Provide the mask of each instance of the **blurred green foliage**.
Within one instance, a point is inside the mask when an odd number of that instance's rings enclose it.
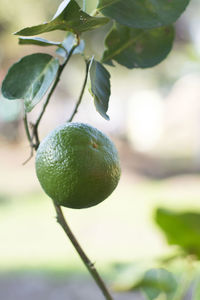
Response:
[[[168,209],[158,208],[156,212],[156,216],[155,218],[157,223],[166,235],[168,243],[171,245],[177,245],[181,247],[185,251],[187,255],[195,255],[199,260],[200,256],[200,213],[196,212],[182,212],[170,210]]]

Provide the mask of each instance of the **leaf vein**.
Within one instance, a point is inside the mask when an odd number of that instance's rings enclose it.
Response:
[[[33,100],[27,95],[31,95],[34,93],[31,93],[31,89],[32,91],[34,84],[35,86],[35,82],[36,84],[46,72],[46,71],[53,62],[56,59],[52,58],[50,58],[52,59],[48,62],[40,73],[39,76],[37,76],[31,84],[26,93],[25,100]],[[37,92],[34,98],[33,99],[35,98],[38,93],[39,92]],[[41,86],[40,87],[38,91],[40,90]]]
[[[138,38],[143,35],[144,31],[138,34],[134,37],[129,40],[125,43],[119,48],[115,48],[117,49],[105,58],[102,60],[105,61],[109,60],[118,55],[122,52],[128,48],[137,41]]]

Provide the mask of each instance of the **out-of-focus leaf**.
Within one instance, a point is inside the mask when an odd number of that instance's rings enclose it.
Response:
[[[156,212],[155,220],[160,227],[164,232],[167,238],[168,243],[173,245],[177,245],[181,247],[189,254],[195,255],[200,259],[200,213],[188,212],[177,212],[161,208],[158,208]]]
[[[154,29],[147,30],[139,29],[133,29],[119,24],[115,24],[111,30],[106,38],[105,43],[106,49],[103,54],[102,62],[111,64],[110,63],[113,59],[120,64],[129,68],[146,68],[151,67],[159,63],[167,56],[171,49],[173,44],[174,36],[174,30],[173,26],[162,27]]]
[[[110,75],[109,73],[103,65],[99,62],[93,59],[91,63],[89,72],[90,76],[90,92],[94,98],[94,102],[96,109],[101,115],[101,116],[107,120],[109,120],[109,116],[106,113],[108,109],[109,100],[110,94]]]
[[[129,27],[136,28],[154,28],[163,26],[168,25],[175,22],[183,12],[188,4],[190,0],[99,0],[98,6],[98,10],[102,12],[104,15],[117,21],[117,22]]]
[[[151,268],[154,263],[148,259],[148,263],[147,261],[140,262],[136,262],[132,264],[130,263],[119,266],[119,268],[117,272],[117,277],[112,286],[112,289],[118,292],[129,291],[133,290],[142,280],[144,278],[144,274],[146,273],[149,268]]]
[[[40,101],[47,91],[55,78],[59,67],[59,63],[57,59],[54,58],[50,55],[41,53],[37,53],[24,57],[10,68],[3,82],[2,87],[2,93],[4,97],[11,100],[18,99],[23,99],[24,101],[25,111],[29,112],[33,109],[36,104]]]
[[[177,288],[177,282],[174,275],[170,272],[164,269],[160,268],[158,269],[151,269],[146,272],[143,278],[134,288],[140,288],[144,293],[148,300],[156,300],[159,295],[164,294],[166,300],[172,300]]]
[[[194,287],[192,300],[199,300],[200,298],[200,278],[198,275],[198,279],[197,277],[194,283]]]
[[[27,36],[32,36],[56,30],[70,31],[74,33],[78,34],[82,32],[92,30],[106,24],[110,19],[103,17],[93,17],[82,11],[78,4],[77,4],[75,0],[68,1],[68,0],[62,2],[57,12],[51,21],[46,23],[35,26],[25,28],[15,33],[16,35]]]
[[[65,58],[67,54],[67,52],[68,54],[76,42],[76,40],[75,36],[71,33],[69,33],[62,43],[62,48],[58,48],[56,51],[56,53]],[[79,45],[75,49],[73,52],[73,54],[83,54],[85,46],[84,40],[81,39]]]
[[[61,47],[61,42],[56,42],[47,40],[43,38],[37,37],[30,38],[28,37],[19,37],[19,44],[24,45],[30,45],[47,46],[54,46]]]

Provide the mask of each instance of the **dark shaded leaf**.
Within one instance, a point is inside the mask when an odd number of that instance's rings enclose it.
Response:
[[[27,36],[32,36],[51,31],[57,30],[70,31],[74,33],[80,33],[86,31],[92,30],[98,27],[106,24],[110,20],[104,17],[92,17],[86,13],[82,11],[78,5],[75,0],[69,1],[63,1],[60,6],[57,12],[51,21],[46,23],[35,26],[25,28],[15,33],[16,35]]]
[[[24,57],[10,68],[3,82],[2,87],[2,93],[4,97],[11,100],[16,99],[23,99],[24,101],[25,111],[29,112],[33,109],[36,104],[40,101],[47,91],[55,78],[59,67],[59,63],[57,59],[54,58],[50,55],[41,53],[37,53]]]
[[[103,117],[107,120],[109,120],[109,116],[106,113],[108,109],[109,100],[110,94],[110,75],[109,73],[103,65],[99,62],[93,59],[91,63],[89,72],[90,76],[90,83],[91,85],[90,92],[94,98],[94,102],[96,109],[101,115]]]
[[[200,213],[186,212],[176,212],[169,210],[158,208],[156,212],[155,220],[160,227],[164,232],[167,238],[168,243],[173,245],[177,245],[181,247],[189,254],[195,254],[200,259]]]
[[[119,23],[133,28],[143,28],[149,29],[163,26],[168,25],[175,22],[183,12],[188,4],[190,0],[99,0],[98,6],[98,10],[102,12],[106,16],[115,20]]]
[[[102,62],[106,63],[114,60],[120,64],[129,68],[146,68],[151,67],[159,63],[167,56],[171,49],[173,44],[174,36],[174,30],[173,26],[162,27],[154,29],[147,30],[139,29],[133,29],[119,24],[115,24],[106,38],[105,43],[106,49],[103,55]]]

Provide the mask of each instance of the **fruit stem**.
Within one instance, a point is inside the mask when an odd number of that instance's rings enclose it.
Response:
[[[108,290],[105,284],[94,266],[94,265],[87,256],[81,247],[66,221],[64,215],[60,206],[58,205],[53,201],[57,215],[57,220],[59,224],[60,224],[64,231],[67,235],[74,247],[78,253],[83,262],[93,278],[98,286],[102,292],[106,300],[113,300],[113,299]]]
[[[85,59],[86,67],[85,77],[84,80],[83,85],[81,90],[80,95],[77,102],[75,107],[70,118],[69,118],[68,122],[71,122],[73,119],[75,115],[78,111],[79,106],[82,100],[82,99],[85,89],[88,77],[89,71],[89,67],[90,63],[89,61]]]
[[[24,115],[23,119],[26,135],[28,140],[30,144],[31,151],[30,155],[23,163],[24,166],[33,156],[33,153],[34,145],[32,141],[32,138],[30,133],[29,126],[28,122],[27,115],[25,112]]]
[[[27,118],[27,114],[25,112],[24,114],[23,120],[24,122],[24,126],[27,138],[28,138],[28,140],[30,143],[31,145],[32,141],[31,134],[30,134],[28,122]]]

